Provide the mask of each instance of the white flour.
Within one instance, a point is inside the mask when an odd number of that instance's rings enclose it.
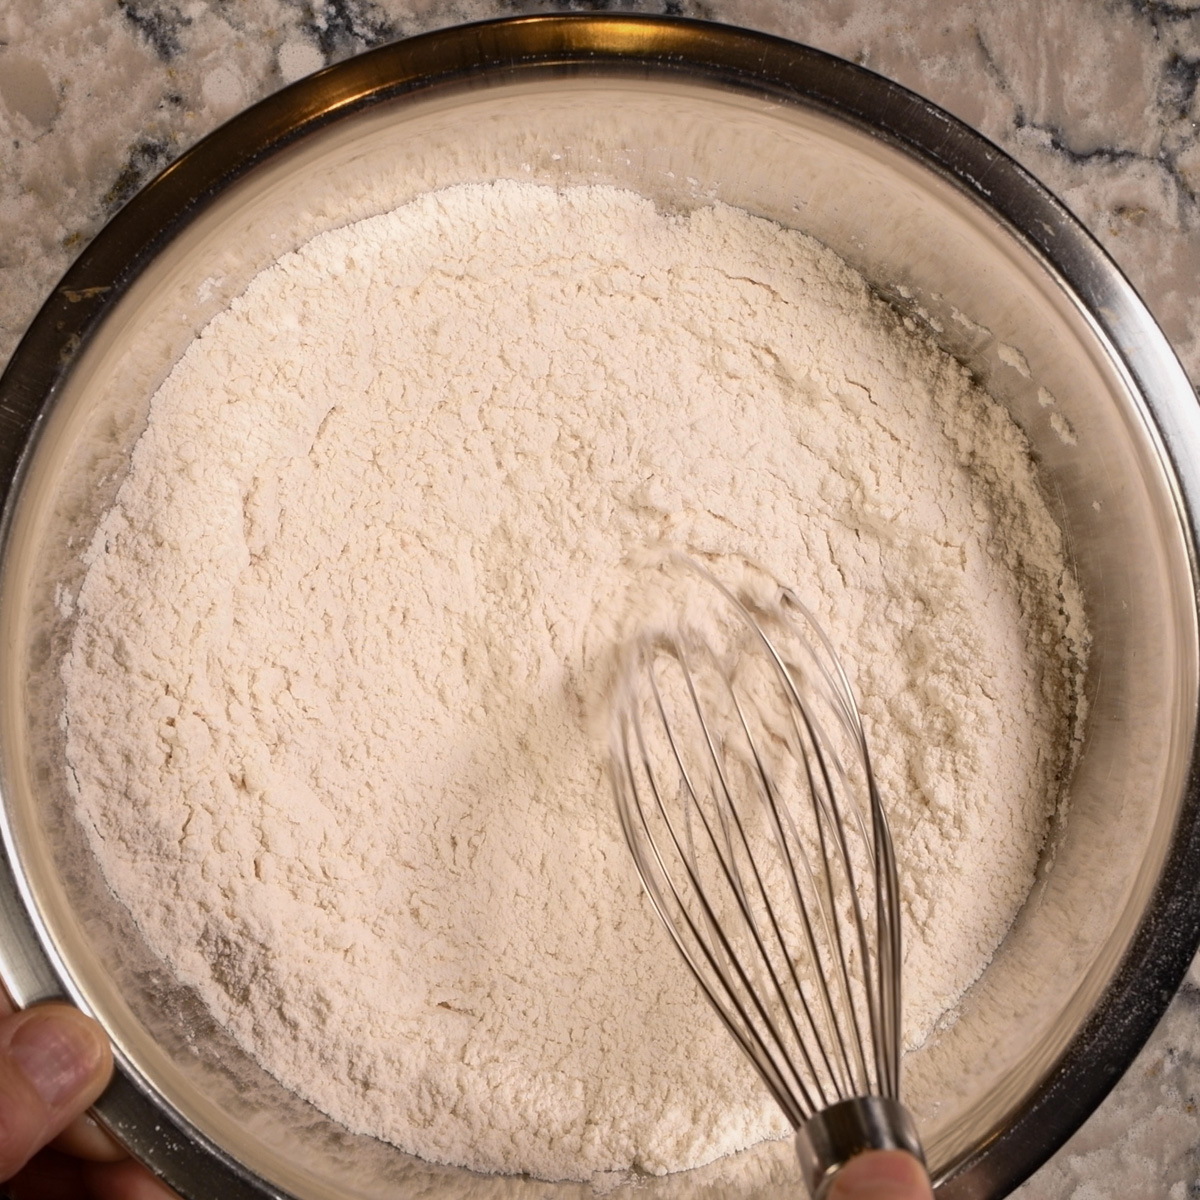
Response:
[[[194,344],[156,397],[127,479],[91,545],[66,678],[69,759],[80,813],[109,880],[150,941],[270,1072],[340,1121],[434,1160],[563,1179],[631,1167],[660,1173],[701,1163],[785,1130],[768,1097],[703,1002],[649,912],[619,832],[589,711],[639,548],[661,542],[740,564],[747,556],[798,588],[852,666],[902,862],[907,1036],[919,1043],[982,969],[1027,892],[1073,734],[1073,683],[1084,641],[1077,595],[1017,429],[956,365],[903,326],[841,261],[805,238],[726,208],[673,218],[627,192],[502,184],[455,188],[315,240],[262,275]]]

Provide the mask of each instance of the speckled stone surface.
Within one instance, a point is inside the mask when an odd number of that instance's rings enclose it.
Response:
[[[950,5],[941,0],[738,0],[556,5],[500,0],[5,0],[0,6],[0,363],[6,360],[46,294],[80,248],[141,184],[216,125],[287,82],[380,42],[462,21],[515,13],[602,9],[673,13],[741,24],[803,41],[868,66],[930,98],[996,141],[1062,198],[1126,272],[1162,325],[1195,383],[1200,371],[1200,0],[966,0]],[[1200,1196],[1200,966],[1196,965],[1153,1038],[1115,1091],[1073,1139],[1016,1194],[1023,1200],[1186,1200]]]

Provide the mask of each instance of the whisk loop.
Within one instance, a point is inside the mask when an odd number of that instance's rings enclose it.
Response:
[[[661,627],[644,629],[625,647],[612,712],[612,772],[621,824],[646,892],[702,990],[797,1132],[797,1145],[811,1192],[819,1196],[839,1165],[861,1148],[899,1146],[922,1155],[910,1118],[900,1104],[900,953],[899,891],[894,853],[859,713],[845,670],[813,616],[791,591],[776,585],[765,598],[757,586],[735,592],[691,559],[673,555],[659,567],[681,585],[700,589],[701,597]]]

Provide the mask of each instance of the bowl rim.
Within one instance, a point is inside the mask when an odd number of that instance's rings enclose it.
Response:
[[[1061,202],[1005,152],[937,106],[884,77],[821,51],[760,32],[687,18],[606,14],[563,14],[504,18],[443,29],[391,43],[336,64],[273,93],[203,138],[130,199],[79,255],[35,317],[0,379],[0,565],[11,533],[14,506],[48,411],[93,335],[135,278],[169,241],[236,182],[286,147],[383,102],[473,86],[486,74],[490,85],[560,79],[565,76],[683,79],[819,110],[872,132],[967,192],[1071,287],[1148,404],[1176,485],[1176,510],[1188,551],[1194,599],[1200,592],[1196,528],[1200,505],[1200,421],[1192,386],[1157,324],[1115,263]],[[1091,1114],[1135,1058],[1178,989],[1200,943],[1200,764],[1195,741],[1174,836],[1145,914],[1117,971],[1090,1016],[1041,1084],[977,1150],[949,1167],[937,1192],[947,1200],[1005,1195],[1041,1166]],[[166,1107],[129,1070],[121,1069],[95,1111],[143,1159],[185,1195],[280,1196]],[[21,1004],[60,994],[82,1000],[49,952],[20,876],[9,822],[3,818],[4,854],[0,872],[0,976]]]

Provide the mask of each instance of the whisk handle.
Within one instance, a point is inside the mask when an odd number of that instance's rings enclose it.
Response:
[[[823,1200],[840,1168],[859,1152],[876,1149],[901,1149],[909,1152],[924,1164],[924,1154],[914,1123],[909,1113],[898,1101],[878,1096],[862,1096],[839,1102],[817,1113],[795,1132],[795,1145],[805,1182],[813,1200]]]

